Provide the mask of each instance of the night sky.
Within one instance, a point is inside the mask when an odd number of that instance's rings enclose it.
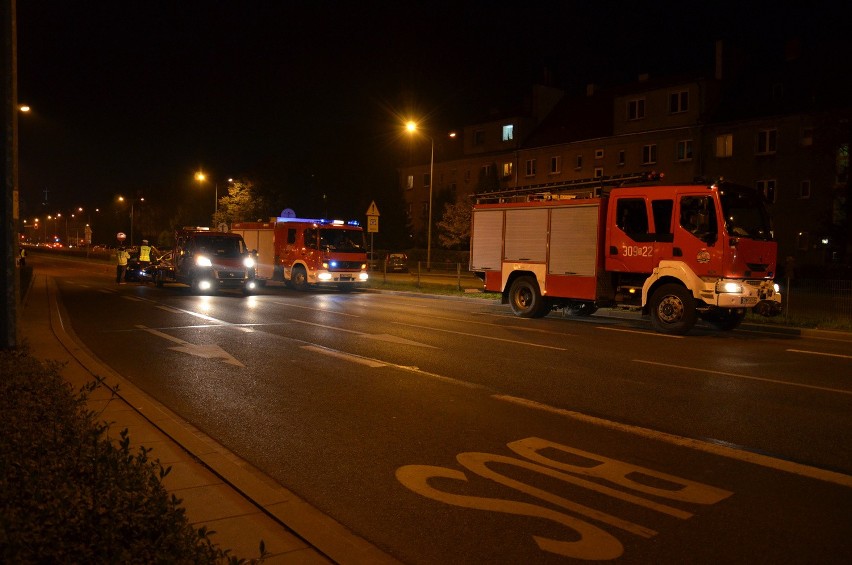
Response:
[[[165,202],[200,189],[192,174],[201,167],[213,180],[247,176],[275,185],[314,215],[325,192],[338,208],[356,206],[396,187],[395,168],[409,158],[411,140],[400,131],[403,119],[417,116],[436,132],[459,128],[487,116],[490,111],[511,109],[547,71],[553,86],[581,92],[587,83],[609,84],[634,80],[639,73],[661,74],[712,67],[714,40],[728,38],[774,48],[788,36],[799,35],[823,43],[848,35],[849,16],[825,10],[809,14],[812,4],[790,10],[775,2],[701,2],[608,3],[600,1],[526,2],[391,2],[131,0],[87,1],[17,0],[19,99],[34,110],[20,119],[20,182],[23,217],[75,206],[102,206],[119,194],[135,194]]]

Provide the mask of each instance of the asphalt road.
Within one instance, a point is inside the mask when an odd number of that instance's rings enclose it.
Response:
[[[700,327],[684,338],[655,334],[644,320],[599,316],[581,319],[552,315],[540,320],[518,319],[495,301],[451,299],[393,293],[298,292],[276,286],[250,298],[234,292],[200,297],[179,286],[114,285],[110,266],[34,258],[55,277],[74,332],[90,351],[152,396],[295,493],[405,563],[542,563],[616,559],[624,563],[849,563],[852,552],[852,343],[841,336],[779,335],[745,331],[721,333]]]

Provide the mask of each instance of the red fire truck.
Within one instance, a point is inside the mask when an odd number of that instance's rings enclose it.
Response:
[[[691,185],[664,186],[647,182],[660,177],[644,173],[569,183],[548,187],[536,186],[478,195],[473,214],[470,269],[483,280],[485,290],[499,292],[519,317],[540,317],[559,307],[578,315],[590,315],[600,306],[634,308],[650,315],[653,327],[662,333],[683,334],[691,330],[698,317],[725,331],[737,327],[749,309],[768,317],[781,313],[781,297],[774,281],[777,247],[762,196],[755,189],[721,182]]]
[[[304,290],[311,286],[332,286],[345,291],[364,285],[368,278],[366,249],[363,230],[356,221],[346,222],[339,220],[309,219],[290,217],[278,217],[266,222],[238,222],[231,225],[231,232],[242,236],[249,248],[257,251],[256,264],[256,276],[260,281],[280,280],[299,290]]]

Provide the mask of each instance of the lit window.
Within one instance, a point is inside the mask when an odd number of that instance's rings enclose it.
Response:
[[[511,162],[505,162],[507,163],[503,163],[503,175],[504,177],[508,177],[512,176],[513,170],[513,163]]]
[[[655,164],[657,160],[657,144],[652,144],[650,145],[645,145],[643,148],[643,164]]]
[[[406,188],[409,190],[413,189],[414,185],[414,175],[408,175],[407,177],[407,181]]]
[[[513,140],[513,130],[514,126],[511,124],[502,126],[502,141],[509,141]]]
[[[732,157],[732,150],[733,134],[723,134],[716,136],[716,158]]]

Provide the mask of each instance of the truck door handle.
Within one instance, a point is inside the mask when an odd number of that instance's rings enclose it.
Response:
[[[682,257],[683,255],[682,249],[678,247],[674,247],[673,250],[673,256],[676,257]]]

